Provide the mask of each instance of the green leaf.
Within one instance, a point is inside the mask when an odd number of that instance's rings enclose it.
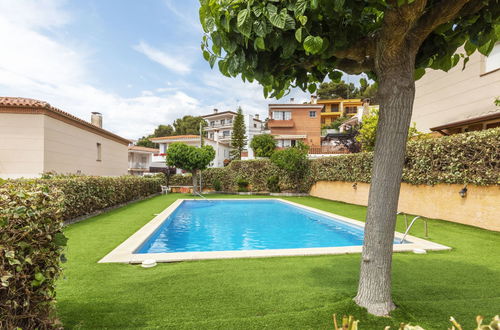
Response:
[[[311,4],[311,8],[313,9],[317,9],[318,5],[318,0],[310,0]]]
[[[238,28],[245,24],[246,20],[250,18],[249,17],[250,12],[248,9],[244,9],[239,12],[237,16],[237,26]]]
[[[345,0],[335,0],[334,2],[334,6],[335,10],[339,12],[343,11],[344,3],[345,5]]]
[[[309,84],[308,86],[308,90],[310,93],[314,93],[315,92],[317,88],[316,84]]]
[[[285,24],[284,29],[287,30],[294,30],[296,26],[296,23],[294,18],[287,13],[286,12],[285,19]]]
[[[262,7],[256,6],[254,8],[253,6],[253,10],[252,8],[254,14],[257,18],[261,16],[263,12]]]
[[[210,57],[210,53],[207,51],[203,51],[203,56],[206,61],[208,61]]]
[[[336,71],[338,70],[334,71],[329,74],[329,78],[334,82],[338,83],[340,82],[343,75],[344,74],[340,71]]]
[[[299,16],[299,18],[298,18],[300,22],[303,26],[306,25],[306,24],[308,20],[307,16]]]
[[[302,27],[298,29],[295,32],[295,37],[298,42],[302,42],[302,32],[303,28]]]
[[[261,37],[265,37],[267,33],[266,30],[266,23],[263,21],[255,21],[253,24],[253,30],[257,36]]]
[[[207,17],[205,20],[204,28],[205,32],[210,32],[214,31],[215,25],[215,21],[213,17]]]
[[[296,4],[295,3],[294,13],[296,17],[300,17],[303,16],[307,7],[307,1],[305,0],[298,0]]]
[[[318,36],[314,37],[313,36],[309,36],[307,37],[306,37],[303,43],[303,46],[306,51],[312,54],[315,54],[322,50],[323,41],[322,38]]]
[[[263,38],[262,37],[257,37],[259,38],[256,38],[254,43],[255,45],[253,46],[257,49],[265,50],[265,43]]]
[[[415,80],[419,80],[425,73],[425,68],[417,68],[414,73],[414,78]]]
[[[62,233],[56,233],[54,237],[54,241],[56,245],[61,246],[66,246],[68,240],[64,234]]]
[[[284,29],[287,19],[288,14],[286,8],[283,8],[279,13],[271,14],[269,17],[269,21],[275,26],[281,29]]]
[[[474,52],[477,48],[473,43],[468,40],[465,44],[464,46],[465,52],[466,50],[466,55],[469,56],[474,53]]]
[[[209,64],[211,69],[213,68],[216,61],[217,57],[216,55],[211,55],[209,59]]]

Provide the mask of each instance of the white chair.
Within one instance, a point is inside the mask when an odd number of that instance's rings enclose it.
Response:
[[[161,189],[161,193],[164,194],[168,194],[169,189],[168,186],[163,186],[162,184]]]

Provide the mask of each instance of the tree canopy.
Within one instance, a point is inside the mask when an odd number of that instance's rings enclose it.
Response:
[[[218,62],[219,69],[225,76],[235,77],[240,75],[243,80],[257,80],[264,88],[264,95],[280,98],[291,87],[298,87],[312,93],[316,91],[316,83],[321,82],[327,77],[337,82],[344,72],[354,74],[366,73],[370,78],[377,80],[375,59],[381,45],[397,41],[396,30],[400,40],[412,35],[408,51],[415,49],[415,78],[423,76],[425,68],[448,70],[457,64],[462,56],[466,60],[477,49],[483,54],[489,54],[500,35],[500,6],[498,0],[376,0],[354,1],[337,0],[333,1],[319,0],[250,1],[200,0],[200,18],[205,34],[202,44],[204,58],[213,66]],[[465,44],[464,54],[456,54],[457,48]]]
[[[139,138],[136,144],[140,146],[154,148],[158,146],[148,139],[155,137],[159,137],[179,135],[198,135],[199,133],[200,121],[203,128],[206,124],[204,119],[200,117],[191,116],[187,115],[174,121],[173,126],[169,124],[167,125],[160,125],[156,128],[152,134]]]
[[[377,83],[371,84],[364,78],[360,78],[360,86],[356,87],[354,83],[347,83],[343,80],[337,81],[339,82],[334,81],[324,82],[319,85],[317,92],[317,96],[321,99],[333,99],[340,98],[347,99],[358,98],[362,99],[369,98],[373,99],[375,96],[377,88]]]
[[[270,157],[274,152],[276,148],[276,141],[271,134],[261,134],[253,137],[250,143],[250,146],[253,150],[256,157]]]

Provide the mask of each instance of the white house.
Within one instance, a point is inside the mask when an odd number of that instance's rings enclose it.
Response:
[[[208,125],[204,129],[207,134],[208,139],[225,143],[230,145],[231,141],[232,130],[233,122],[237,114],[236,112],[228,111],[219,112],[218,109],[214,109],[213,113],[208,115],[202,116],[206,121]],[[253,159],[253,151],[248,147],[248,143],[252,140],[255,135],[263,134],[263,124],[258,115],[253,116],[251,115],[244,115],[244,122],[246,130],[245,134],[247,138],[247,144],[244,148],[248,150],[248,159]]]
[[[197,135],[179,135],[177,136],[171,136],[151,138],[151,141],[159,144],[159,152],[153,155],[151,167],[154,168],[166,168],[166,155],[168,152],[168,148],[170,144],[177,142],[185,143],[185,144],[197,147],[201,147],[201,138]],[[213,161],[208,167],[224,167],[225,162],[229,161],[231,148],[230,148],[229,144],[221,141],[215,141],[205,137],[202,142],[206,145],[209,145],[213,147],[216,153],[216,155]],[[176,173],[182,173],[182,169],[176,169]]]
[[[142,146],[131,145],[128,149],[128,168],[129,174],[134,175],[142,175],[145,173],[149,173],[151,164],[152,163],[153,155],[158,153],[160,151],[157,149],[144,147]]]

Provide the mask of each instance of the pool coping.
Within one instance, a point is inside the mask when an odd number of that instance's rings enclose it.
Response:
[[[100,260],[97,263],[129,263],[133,264],[140,263],[148,259],[153,259],[157,262],[174,262],[192,260],[241,258],[275,257],[280,256],[305,256],[362,253],[362,246],[327,247],[311,248],[285,249],[251,250],[225,251],[183,252],[161,253],[133,254],[133,252],[143,244],[154,232],[175,210],[184,201],[200,199],[178,199],[165,209]],[[393,245],[393,252],[410,252],[416,249],[423,249],[429,251],[451,250],[451,247],[446,246],[413,236],[407,235],[405,240],[411,243]],[[356,220],[318,209],[301,204],[279,198],[218,198],[206,200],[247,200],[275,200],[289,204],[306,210],[314,212],[343,221],[350,224],[364,228],[364,222]],[[396,232],[394,237],[402,239],[403,233]]]

